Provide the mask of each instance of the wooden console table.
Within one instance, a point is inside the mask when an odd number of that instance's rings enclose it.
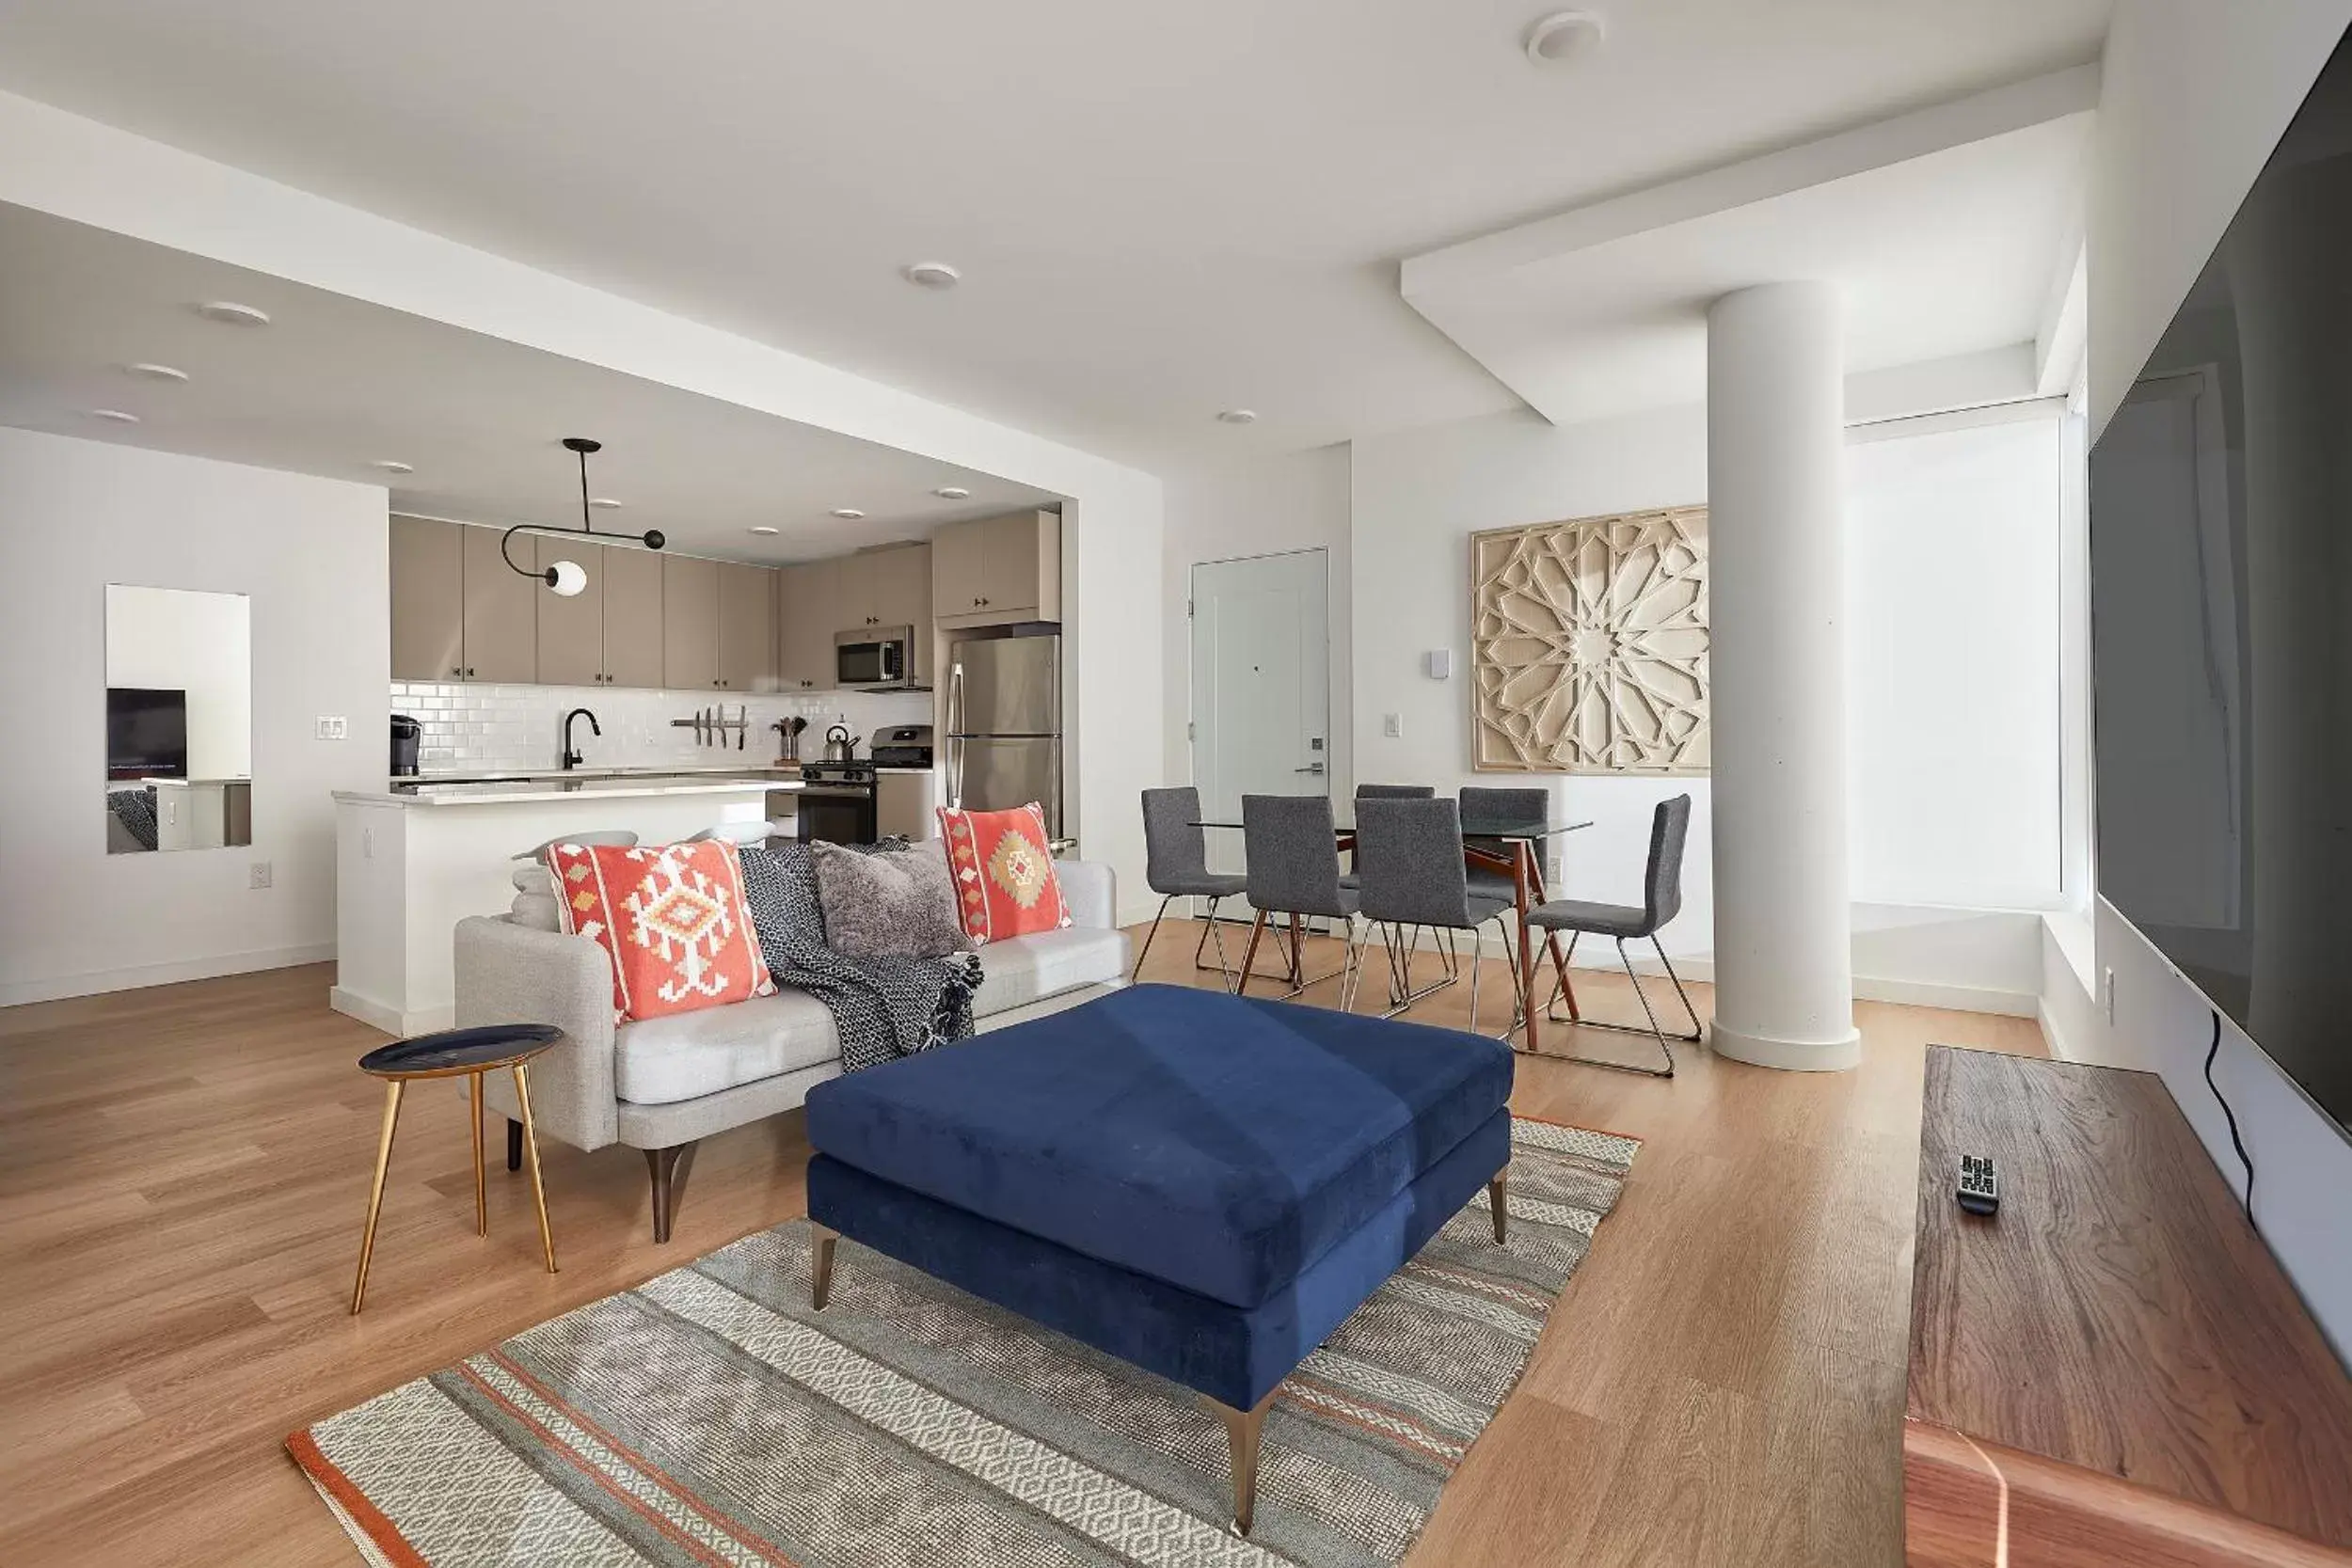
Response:
[[[1914,1568],[2071,1568],[2080,1565],[2352,1564],[2352,1385],[2156,1075],[1934,1046],[1927,1059],[1904,1463],[1906,1560]],[[1998,1215],[1971,1217],[1953,1199],[1954,1171],[1963,1152],[1993,1155],[2002,1182]]]

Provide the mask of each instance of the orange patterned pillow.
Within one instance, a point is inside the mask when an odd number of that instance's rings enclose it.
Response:
[[[1019,808],[983,813],[941,806],[938,814],[958,894],[960,918],[966,932],[978,945],[1073,925],[1058,885],[1041,808],[1034,802]]]
[[[738,849],[723,840],[657,846],[554,845],[546,851],[564,932],[593,938],[612,959],[615,1022],[675,1014],[771,994],[776,988],[763,958],[747,904]]]

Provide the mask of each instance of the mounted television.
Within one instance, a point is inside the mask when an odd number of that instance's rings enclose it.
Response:
[[[2090,470],[2098,883],[2101,894],[2270,1056],[2339,1127],[2352,1127],[2352,41],[2340,43],[2094,449]]]
[[[107,690],[107,777],[111,780],[151,778],[185,779],[188,764],[186,694],[183,689],[111,687]]]

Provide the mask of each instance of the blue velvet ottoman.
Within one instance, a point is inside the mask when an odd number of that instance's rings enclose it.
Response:
[[[1041,1019],[818,1085],[807,1098],[809,1216],[817,1228],[814,1303],[826,1305],[835,1236],[843,1235],[1199,1393],[1226,1419],[1232,1443],[1236,1523],[1250,1528],[1259,1432],[1278,1384],[1479,1191],[1489,1187],[1496,1241],[1503,1240],[1513,1055],[1500,1041],[1461,1032],[1180,988],[1144,985]]]

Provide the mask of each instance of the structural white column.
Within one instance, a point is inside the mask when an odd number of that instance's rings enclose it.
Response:
[[[1752,287],[1720,298],[1708,311],[1708,486],[1715,1010],[1713,1049],[1733,1059],[1782,1069],[1839,1069],[1858,1063],[1861,1044],[1852,1022],[1847,800],[1847,711],[1841,312],[1834,287],[1811,282]]]

